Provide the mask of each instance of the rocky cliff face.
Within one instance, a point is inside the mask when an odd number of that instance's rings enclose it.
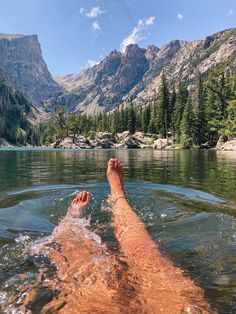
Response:
[[[49,106],[55,106],[59,103],[67,108],[71,111],[86,111],[87,113],[91,113],[105,109],[107,111],[112,109],[121,102],[123,98],[130,93],[130,92],[142,78],[144,74],[149,68],[149,63],[145,55],[147,51],[138,47],[137,45],[130,45],[123,54],[114,50],[102,61],[97,65],[82,72],[76,75],[72,75],[61,78],[55,78],[67,91],[66,93],[59,97],[53,102],[50,102]],[[150,51],[149,59],[152,60],[153,56]],[[153,48],[152,54],[154,53],[155,49]]]
[[[6,77],[15,87],[28,96],[31,101],[39,106],[43,106],[44,101],[56,96],[63,92],[63,88],[58,85],[52,78],[43,59],[40,45],[36,35],[26,36],[20,35],[0,34],[0,65]]]
[[[4,78],[3,72],[0,67],[0,137],[1,141],[0,146],[8,146],[6,142],[2,139],[4,138],[13,143],[23,144],[24,141],[28,139],[32,130],[32,125],[36,120],[40,113],[37,109],[33,107],[31,103],[21,92],[17,91],[5,77]]]
[[[124,54],[116,51],[111,52],[106,58],[97,65],[81,72],[81,73],[64,77],[56,78],[57,82],[67,90],[64,94],[53,101],[49,103],[49,107],[57,106],[59,103],[71,111],[83,111],[90,113],[102,110],[109,111],[124,101],[131,97],[137,100],[144,100],[157,95],[160,85],[161,74],[164,68],[167,76],[170,82],[177,82],[181,80],[186,80],[191,84],[198,74],[207,72],[211,67],[224,61],[228,60],[232,68],[236,68],[236,29],[229,29],[207,37],[205,40],[200,40],[191,42],[175,40],[164,46],[160,49],[151,44],[146,50],[140,48],[136,45],[129,45]]]

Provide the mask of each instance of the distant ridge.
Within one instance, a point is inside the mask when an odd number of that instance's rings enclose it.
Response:
[[[151,45],[144,49],[135,44],[127,46],[124,54],[116,50],[111,52],[99,63],[76,74],[72,74],[62,77],[52,77],[43,58],[37,35],[4,34],[0,32],[0,66],[3,70],[5,76],[18,90],[27,95],[30,100],[40,108],[52,111],[59,106],[64,106],[67,112],[85,112],[89,114],[104,111],[109,111],[131,98],[138,103],[144,103],[153,98],[158,96],[161,76],[164,69],[169,83],[175,83],[183,80],[191,86],[199,73],[205,73],[212,67],[227,60],[231,69],[236,69],[236,27],[218,32],[203,39],[194,41],[172,40],[161,48]]]
[[[11,40],[23,37],[25,35],[18,34],[14,34],[0,33],[0,39],[4,39]]]
[[[44,107],[44,102],[53,97],[57,96],[63,92],[63,88],[58,85],[53,79],[43,58],[41,49],[37,35],[30,35],[8,34],[0,33],[0,65],[7,80],[11,82],[14,87],[23,93],[35,104],[40,107]]]
[[[107,111],[111,110],[131,97],[136,102],[144,102],[158,95],[160,84],[162,71],[165,70],[166,76],[170,83],[175,83],[183,80],[191,85],[199,74],[207,72],[210,68],[227,60],[230,68],[236,69],[236,28],[231,28],[211,35],[202,40],[191,41],[173,40],[161,48],[151,45],[146,49],[141,48],[136,45],[129,45],[124,53],[113,51],[104,58],[100,63],[77,74],[54,78],[58,83],[66,89],[65,93],[49,103],[49,107],[54,108],[60,104],[68,111],[73,111],[86,112],[90,114],[104,110]]]

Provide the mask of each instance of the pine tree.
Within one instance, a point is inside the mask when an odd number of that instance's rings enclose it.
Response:
[[[174,132],[174,110],[176,106],[176,102],[177,98],[176,92],[175,85],[173,85],[171,93],[170,102],[169,119],[170,117],[170,125],[172,132],[173,134]]]
[[[131,134],[134,134],[136,130],[136,115],[133,104],[132,99],[131,102],[130,106],[128,110],[128,126],[127,124],[128,129]]]
[[[142,131],[142,118],[143,110],[141,106],[138,111],[136,113],[136,131]]]
[[[223,130],[222,128],[221,135],[227,136],[226,137],[230,140],[232,137],[233,139],[236,135],[236,98],[233,100],[229,101],[229,104],[227,108],[227,119],[225,120],[225,124]]]
[[[58,133],[59,137],[63,137],[65,134],[66,119],[65,115],[65,111],[63,107],[57,107],[55,111],[56,115],[57,123],[59,126],[59,128]]]
[[[122,103],[120,111],[120,125],[121,123],[120,127],[120,131],[122,132],[125,131],[126,127],[125,122],[125,116],[124,107],[123,103]]]
[[[148,132],[153,134],[156,133],[157,133],[156,113],[156,109],[155,102],[153,102],[151,108],[151,115],[148,127]]]
[[[196,111],[196,132],[194,138],[195,136],[196,144],[200,145],[206,142],[207,127],[206,112],[206,100],[205,89],[203,83],[203,81],[201,75],[199,75],[198,80],[197,92]]]
[[[194,129],[195,119],[193,111],[191,98],[189,96],[189,98],[186,105],[184,110],[180,128],[181,130],[181,142],[182,142],[184,146],[189,145],[191,145],[193,142],[193,138],[195,131]]]
[[[149,103],[144,109],[142,113],[142,132],[147,133],[148,131],[148,127],[150,122],[151,116],[151,108]]]
[[[69,136],[70,135],[72,134],[73,138],[73,144],[75,141],[76,136],[79,132],[79,127],[78,122],[75,115],[69,115],[66,122],[67,127],[68,131]]]
[[[186,84],[180,82],[178,86],[178,91],[176,97],[176,101],[174,109],[172,115],[172,120],[173,130],[174,136],[178,143],[180,141],[181,131],[181,123],[185,107],[188,100],[188,92]]]
[[[111,116],[110,114],[111,126],[111,132],[113,133],[117,133],[121,131],[121,122],[119,108],[117,108],[117,110],[116,108]]]
[[[161,137],[166,138],[168,135],[168,129],[170,125],[170,116],[169,105],[170,107],[169,92],[168,85],[166,80],[164,72],[163,72],[161,81],[160,94],[160,98],[158,111],[157,115],[159,116],[157,117],[158,121],[157,123],[158,127]]]

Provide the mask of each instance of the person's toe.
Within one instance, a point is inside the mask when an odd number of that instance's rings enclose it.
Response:
[[[89,203],[90,199],[90,195],[87,191],[86,194],[86,201],[85,199],[86,203]]]
[[[123,174],[123,167],[121,162],[117,159],[116,162],[116,168],[119,172],[119,173]]]
[[[77,196],[77,201],[80,202],[82,198],[82,192],[80,192]]]
[[[85,190],[82,195],[82,202],[85,202],[87,198],[87,193]]]
[[[107,173],[108,173],[114,169],[115,165],[115,159],[110,159],[108,162]]]

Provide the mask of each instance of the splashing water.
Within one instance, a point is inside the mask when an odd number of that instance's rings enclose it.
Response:
[[[109,153],[97,152],[98,169],[92,168],[92,171],[84,175],[82,167],[79,181],[71,171],[73,159],[65,152],[67,159],[63,159],[63,181],[56,173],[51,159],[39,164],[40,181],[35,177],[27,175],[30,180],[25,183],[24,175],[32,166],[32,173],[37,167],[34,163],[35,159],[25,165],[19,164],[9,181],[3,182],[4,174],[0,168],[3,189],[0,193],[0,306],[2,313],[21,313],[21,305],[28,296],[27,289],[37,283],[43,275],[44,283],[48,290],[41,291],[48,303],[54,302],[61,287],[55,277],[57,270],[50,257],[51,252],[60,252],[60,248],[52,240],[52,232],[65,214],[69,203],[77,191],[87,190],[93,194],[92,202],[81,218],[72,222],[71,230],[75,232],[83,230],[83,236],[100,248],[89,261],[90,265],[85,273],[69,272],[67,276],[73,278],[73,284],[81,284],[90,278],[93,267],[101,267],[113,283],[113,274],[119,277],[120,272],[125,266],[121,256],[118,261],[119,246],[115,239],[111,223],[111,215],[105,199],[109,192],[107,185],[102,183],[73,184],[76,182],[85,182],[89,176],[97,181],[96,173],[101,173],[105,165],[99,163],[99,154],[106,154],[107,161]],[[224,159],[219,159],[219,171],[212,170],[211,153],[208,155],[207,166],[202,169],[193,169],[193,174],[189,175],[189,181],[177,182],[176,177],[181,178],[183,167],[179,173],[175,169],[172,181],[165,180],[170,176],[172,168],[163,169],[173,161],[172,155],[168,155],[169,160],[154,155],[159,170],[148,156],[149,152],[137,153],[135,159],[132,152],[123,152],[130,155],[129,168],[136,170],[129,174],[131,179],[144,181],[148,176],[152,183],[126,183],[126,189],[129,200],[138,214],[142,219],[155,242],[159,244],[162,251],[178,266],[184,269],[191,278],[205,289],[207,299],[222,313],[234,313],[236,309],[235,305],[236,281],[236,240],[235,200],[229,186],[223,180],[229,179],[231,185],[235,184],[231,163],[231,173],[224,172]],[[136,280],[132,278],[126,290],[136,298],[130,287]],[[77,252],[85,250],[84,243],[76,243]],[[19,186],[12,184],[18,177],[22,179]],[[184,312],[191,313],[198,310],[187,307]],[[198,177],[198,172],[202,175],[204,169],[208,173],[204,178]],[[163,175],[163,179],[154,180],[159,173]],[[212,178],[210,183],[210,179],[215,172],[220,179]],[[106,253],[107,246],[115,256]],[[124,295],[124,308],[128,301]],[[153,172],[146,165],[147,159]],[[92,165],[86,165],[87,173]],[[122,155],[125,163],[128,157]],[[189,188],[180,188],[180,184]],[[54,152],[49,156],[56,156]],[[53,290],[51,283],[55,283]]]

